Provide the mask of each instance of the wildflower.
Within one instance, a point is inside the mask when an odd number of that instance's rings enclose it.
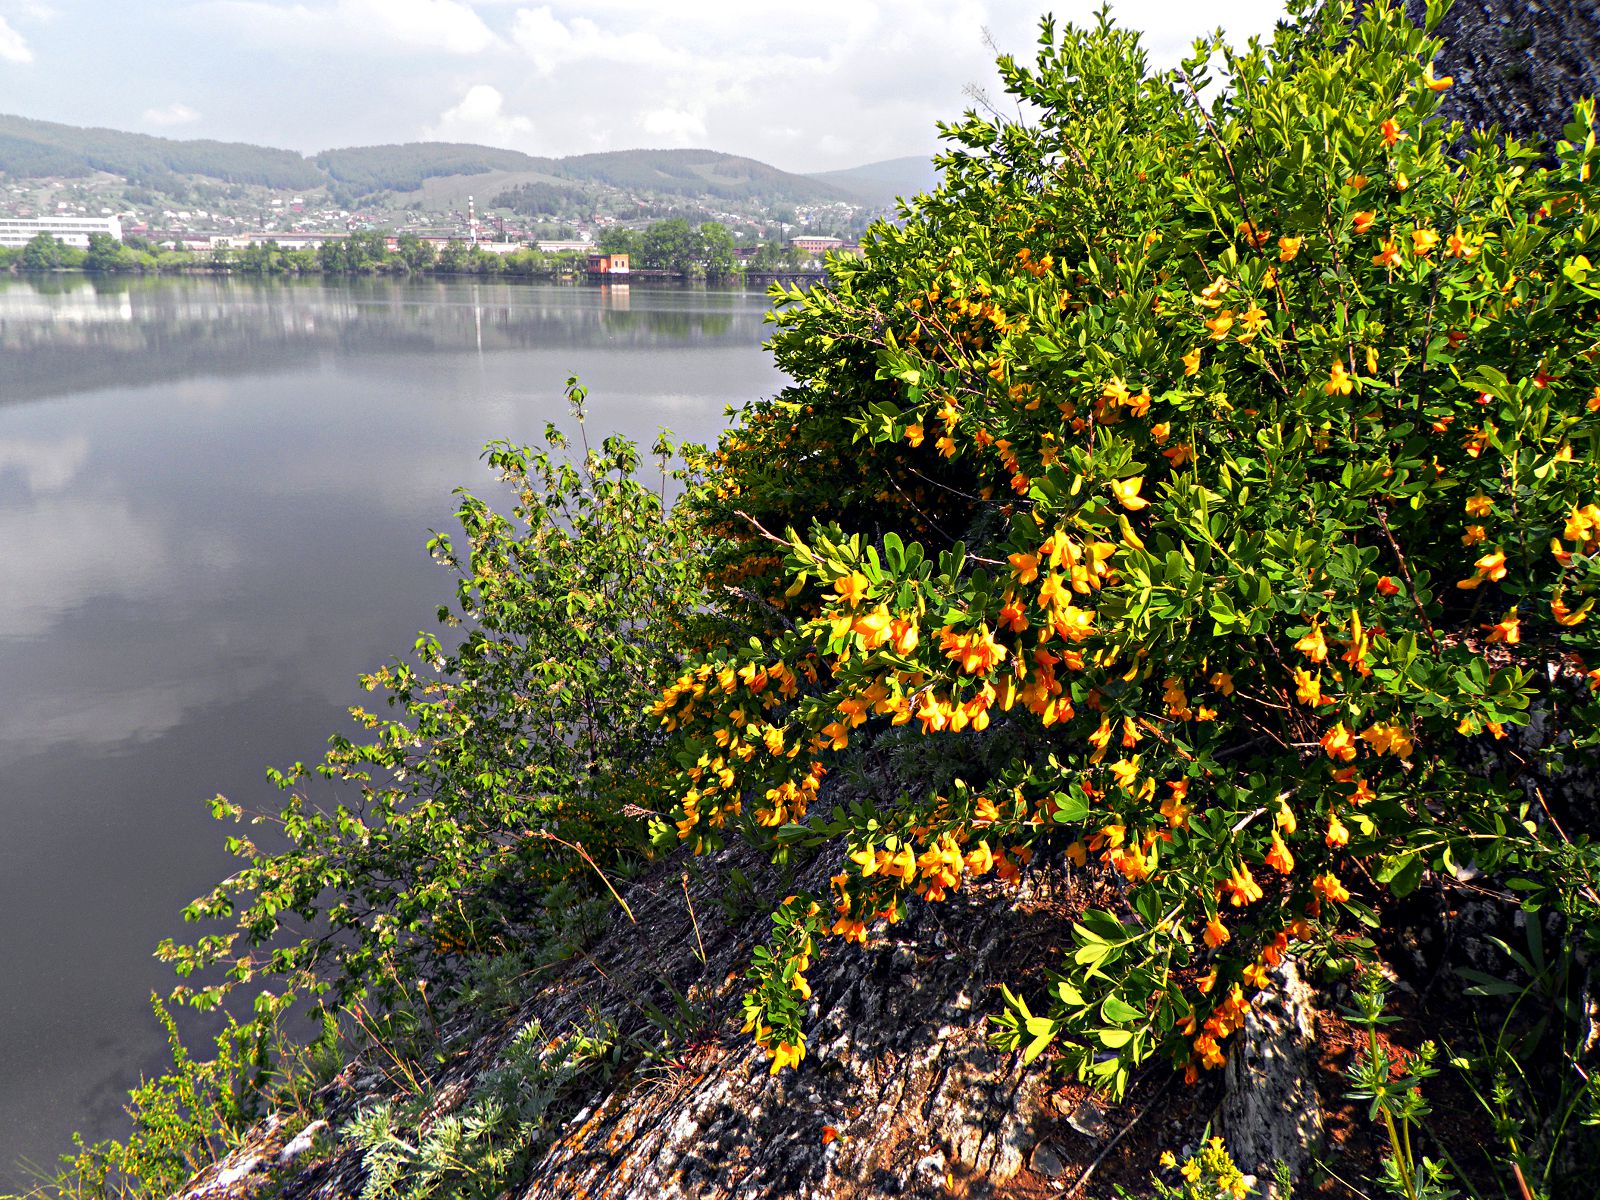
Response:
[[[1296,642],[1294,648],[1307,656],[1312,662],[1321,663],[1327,659],[1327,644],[1320,625],[1320,619],[1314,619],[1310,631]]]
[[[1383,576],[1377,582],[1375,586],[1379,594],[1387,597],[1391,597],[1397,594],[1400,590],[1399,586],[1388,576]]]
[[[907,425],[905,432],[905,440],[914,448],[920,447],[924,440],[924,428],[921,423]]]
[[[1352,733],[1341,721],[1325,732],[1319,742],[1330,759],[1346,762],[1353,760],[1357,753]]]
[[[1368,181],[1367,177],[1363,174],[1356,173],[1349,176],[1345,182],[1347,186],[1358,192],[1362,190],[1366,185]]]
[[[1487,643],[1516,644],[1520,639],[1519,619],[1517,615],[1517,606],[1513,607],[1496,625],[1483,627],[1488,633]]]
[[[1147,507],[1149,502],[1138,495],[1143,480],[1141,475],[1127,479],[1111,481],[1110,488],[1114,496],[1124,508],[1135,511]]]
[[[1025,585],[1033,583],[1038,575],[1039,557],[1034,554],[1017,552],[1009,555],[1008,560],[1012,567],[1020,584]]]
[[[1290,262],[1298,255],[1303,239],[1302,237],[1279,237],[1279,262]]]
[[[1231,935],[1225,926],[1215,917],[1211,917],[1208,921],[1204,930],[1203,939],[1208,947],[1217,948],[1225,944],[1231,940]]]
[[[852,572],[836,579],[833,586],[839,596],[854,608],[865,595],[870,585],[868,580],[858,572]]]
[[[1470,546],[1485,540],[1487,535],[1486,528],[1482,525],[1473,525],[1467,526],[1460,540],[1464,546]]]
[[[1335,394],[1348,395],[1353,391],[1353,382],[1346,369],[1345,363],[1342,358],[1336,358],[1330,368],[1329,380],[1324,386],[1326,394],[1331,395]]]
[[[1251,306],[1240,318],[1240,323],[1245,332],[1238,335],[1238,340],[1242,343],[1254,338],[1267,322],[1267,313],[1253,302]]]
[[[1210,332],[1210,336],[1213,341],[1220,341],[1226,338],[1229,330],[1234,322],[1234,314],[1232,310],[1225,309],[1215,317],[1202,323]]]
[[[1330,813],[1324,840],[1329,847],[1335,848],[1347,845],[1349,840],[1348,830],[1334,813]]]
[[[1380,133],[1386,145],[1392,147],[1400,141],[1408,139],[1408,134],[1402,130],[1394,120],[1390,118],[1385,120],[1380,127]]]
[[[1264,860],[1266,865],[1283,875],[1288,875],[1293,871],[1295,861],[1292,855],[1276,827],[1272,833],[1271,846]]]
[[[1367,232],[1376,221],[1376,212],[1369,210],[1362,210],[1355,213],[1352,219],[1354,232],[1359,235]]]
[[[1431,254],[1438,244],[1439,240],[1438,234],[1430,229],[1422,228],[1414,229],[1410,232],[1413,254],[1418,257],[1425,257]]]
[[[1594,604],[1594,598],[1587,600],[1576,610],[1571,610],[1560,595],[1552,599],[1552,614],[1557,623],[1565,627],[1571,627],[1583,622]]]
[[[1476,518],[1481,518],[1489,516],[1492,510],[1492,500],[1484,494],[1480,492],[1467,499],[1465,506],[1465,510],[1468,516]]]
[[[1479,559],[1474,564],[1474,575],[1468,579],[1456,582],[1457,589],[1469,590],[1475,589],[1485,581],[1497,582],[1507,575],[1506,557],[1502,549],[1497,549]]]
[[[1296,697],[1300,703],[1314,707],[1327,703],[1332,703],[1331,699],[1322,696],[1320,675],[1314,675],[1302,668],[1294,668],[1293,678],[1296,688]]]
[[[1230,876],[1219,885],[1220,890],[1228,894],[1229,902],[1235,907],[1241,907],[1263,898],[1264,893],[1256,882],[1247,865],[1241,861],[1234,867]]]
[[[1376,265],[1388,268],[1396,266],[1400,259],[1400,253],[1397,243],[1391,240],[1385,240],[1381,245],[1380,253],[1372,258],[1372,262]]]
[[[1447,239],[1446,257],[1470,259],[1476,256],[1478,249],[1466,238],[1461,227],[1458,223],[1455,232]]]
[[[1434,65],[1431,61],[1426,67],[1423,74],[1423,82],[1430,91],[1441,92],[1450,88],[1453,84],[1453,76],[1436,77],[1434,73]]]
[[[1313,879],[1311,886],[1319,895],[1332,902],[1343,902],[1350,900],[1350,893],[1336,876],[1330,872],[1326,872]]]
[[[1181,357],[1184,367],[1184,373],[1186,377],[1191,377],[1199,372],[1201,360],[1201,349],[1197,347]],[[1600,388],[1597,388],[1597,395],[1600,395]]]

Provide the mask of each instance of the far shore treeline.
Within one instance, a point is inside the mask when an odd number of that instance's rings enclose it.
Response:
[[[530,246],[505,255],[459,239],[440,246],[411,233],[401,233],[390,250],[387,230],[365,230],[327,241],[317,248],[287,249],[270,240],[235,249],[206,250],[169,249],[133,234],[120,241],[105,234],[90,235],[88,249],[69,246],[43,232],[22,247],[0,247],[0,272],[80,271],[99,274],[226,273],[266,276],[314,274],[461,274],[549,279],[582,277],[587,269],[587,251],[544,252]],[[815,260],[794,244],[764,243],[752,258],[739,259],[731,233],[718,222],[696,225],[675,217],[638,230],[620,226],[607,230],[593,248],[598,252],[628,254],[635,269],[716,283],[738,278],[746,272],[801,271]]]

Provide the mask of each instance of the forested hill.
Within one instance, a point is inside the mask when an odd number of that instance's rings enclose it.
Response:
[[[143,186],[158,186],[174,175],[200,175],[228,182],[289,189],[317,187],[328,177],[314,164],[294,151],[245,144],[207,140],[177,140],[101,128],[85,128],[0,114],[0,169],[8,178],[83,177],[98,171],[118,175]]]
[[[788,204],[824,203],[855,198],[851,191],[824,180],[790,173],[756,160],[710,150],[633,150],[556,158],[535,157],[517,151],[476,145],[428,142],[331,149],[307,158],[293,151],[241,143],[172,139],[99,128],[85,128],[0,114],[0,172],[10,179],[83,177],[100,172],[121,176],[136,184],[159,189],[177,176],[200,176],[227,183],[293,189],[327,187],[350,197],[418,190],[429,178],[515,173],[552,182],[559,180],[670,195]]]
[[[798,203],[826,202],[853,198],[842,189],[819,179],[788,173],[753,159],[699,149],[631,150],[574,156],[557,161],[561,176],[604,184],[618,188],[676,195],[704,195],[730,200],[762,199],[775,202]]]

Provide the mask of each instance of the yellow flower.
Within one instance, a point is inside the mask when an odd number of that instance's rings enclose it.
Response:
[[[1368,231],[1376,219],[1376,213],[1370,210],[1360,210],[1353,215],[1353,229],[1356,234],[1363,234]]]
[[[1478,249],[1470,243],[1463,232],[1462,227],[1458,224],[1454,232],[1447,240],[1446,257],[1470,259],[1477,255]]]
[[[1295,649],[1300,651],[1314,662],[1318,663],[1325,662],[1327,655],[1327,645],[1320,624],[1320,620],[1314,620],[1311,630],[1295,643]]]
[[[1324,386],[1326,394],[1331,395],[1335,394],[1350,395],[1353,389],[1353,381],[1347,370],[1343,358],[1336,358],[1331,365],[1329,379]]]
[[[1239,317],[1240,323],[1245,331],[1237,337],[1240,342],[1246,342],[1256,336],[1259,331],[1267,322],[1267,313],[1257,305],[1252,303],[1251,307]]]
[[[1453,86],[1453,76],[1436,77],[1434,73],[1434,65],[1431,61],[1425,69],[1423,76],[1423,82],[1430,91],[1441,92]]]
[[[1439,242],[1438,234],[1430,229],[1422,228],[1413,229],[1410,233],[1413,254],[1419,257],[1426,257],[1435,249]]]
[[[1114,496],[1123,507],[1130,510],[1138,510],[1148,506],[1148,501],[1138,495],[1144,477],[1137,476],[1127,479],[1112,481],[1109,486]]]
[[[1234,321],[1234,315],[1232,310],[1225,309],[1215,317],[1203,323],[1210,332],[1211,340],[1218,341],[1225,339]]]
[[[1181,359],[1185,368],[1184,373],[1186,377],[1191,377],[1199,372],[1201,360],[1201,348],[1195,347],[1187,354],[1183,355]],[[1600,396],[1600,388],[1596,388],[1597,396]]]
[[[1484,494],[1480,492],[1467,499],[1465,506],[1465,510],[1468,516],[1476,518],[1481,518],[1489,516],[1492,510],[1492,500]]]
[[[908,425],[905,431],[905,439],[913,448],[920,447],[924,439],[924,428],[920,423]]]
[[[858,572],[852,572],[848,575],[839,577],[834,582],[834,588],[838,595],[843,599],[853,608],[858,604],[865,595],[870,585],[868,580]]]
[[[1279,262],[1290,262],[1296,257],[1301,247],[1303,239],[1299,237],[1286,237],[1279,237]]]
[[[1380,253],[1372,258],[1372,262],[1376,265],[1388,268],[1397,265],[1400,259],[1400,252],[1397,243],[1391,240],[1386,240],[1381,245]]]

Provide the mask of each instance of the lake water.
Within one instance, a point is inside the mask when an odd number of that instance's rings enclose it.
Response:
[[[495,437],[529,442],[566,415],[561,386],[574,373],[590,388],[590,437],[618,430],[647,442],[663,424],[689,440],[713,440],[728,406],[774,391],[780,379],[762,349],[764,296],[738,292],[437,282],[265,283],[194,279],[103,282],[0,279],[0,977],[0,1184],[18,1182],[17,1159],[50,1164],[75,1128],[95,1137],[120,1132],[125,1091],[166,1057],[147,999],[176,981],[150,954],[161,937],[179,931],[179,909],[232,868],[204,801],[219,791],[251,808],[275,803],[263,769],[318,759],[329,733],[348,730],[357,674],[407,650],[451,587],[423,549],[429,530],[451,528],[453,486],[495,491],[478,454]]]

